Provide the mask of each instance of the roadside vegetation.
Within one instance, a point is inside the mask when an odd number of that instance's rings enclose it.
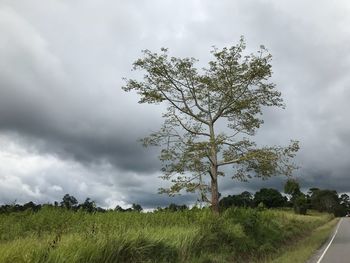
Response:
[[[281,255],[276,257],[276,255],[269,260],[264,263],[304,263],[308,261],[313,255],[317,249],[318,249],[327,241],[339,220],[339,218],[336,218],[325,224],[319,227],[312,231],[311,235],[305,238],[299,242],[297,242],[281,252]]]
[[[313,230],[331,220],[333,216],[329,214],[314,213],[310,215],[296,215],[291,211],[251,208],[230,208],[224,211],[219,218],[208,209],[196,209],[173,212],[169,211],[160,211],[149,213],[108,211],[104,213],[90,213],[83,210],[75,211],[60,207],[44,206],[40,211],[34,212],[29,210],[22,212],[0,214],[0,262],[234,262],[262,262],[293,242],[310,234]]]
[[[288,262],[295,257],[293,263],[301,262],[312,254],[326,239],[334,224],[334,217],[346,214],[349,207],[349,197],[344,194],[339,196],[335,191],[313,188],[306,194],[301,192],[297,183],[288,181],[286,187],[289,197],[283,195],[275,189],[269,188],[260,189],[254,195],[246,191],[240,194],[223,197],[220,201],[220,215],[213,213],[209,207],[200,209],[196,206],[191,209],[185,205],[170,204],[168,207],[158,208],[152,212],[143,213],[141,204],[133,204],[129,209],[118,206],[113,209],[106,209],[96,206],[95,202],[88,198],[80,204],[74,196],[66,194],[60,203],[37,205],[31,202],[22,205],[16,204],[0,206],[0,262],[73,262],[203,262]]]

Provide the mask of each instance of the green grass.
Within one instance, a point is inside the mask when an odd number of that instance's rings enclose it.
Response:
[[[315,251],[321,247],[331,234],[339,220],[340,219],[334,219],[324,225],[317,228],[312,232],[310,236],[309,236],[289,247],[279,256],[273,259],[265,261],[268,263],[305,263],[315,252]]]
[[[291,211],[269,210],[260,211],[253,209],[235,208],[227,210],[220,217],[214,216],[208,209],[191,211],[175,212],[139,213],[132,212],[122,213],[112,212],[91,214],[83,212],[73,212],[58,208],[46,207],[37,213],[27,212],[0,215],[0,262],[78,262],[203,262],[255,262],[264,260],[267,256],[276,255],[282,247],[290,245],[291,241],[299,239],[331,220],[332,216],[327,214],[295,215]]]

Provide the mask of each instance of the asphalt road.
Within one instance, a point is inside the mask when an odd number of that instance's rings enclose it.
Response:
[[[339,223],[337,227],[335,236],[331,240],[323,252],[323,255],[318,259],[317,263],[350,263],[350,218],[342,218]]]

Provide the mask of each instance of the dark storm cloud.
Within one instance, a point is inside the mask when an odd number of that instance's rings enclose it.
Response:
[[[158,115],[150,110],[146,111],[129,99],[119,90],[122,83],[120,74],[112,83],[104,84],[106,80],[102,78],[100,83],[93,77],[92,84],[88,84],[83,75],[81,81],[69,76],[76,72],[67,72],[63,66],[65,58],[57,58],[49,49],[49,43],[41,37],[40,33],[23,19],[12,9],[3,9],[2,26],[8,28],[4,33],[5,42],[0,51],[2,59],[0,102],[0,128],[4,131],[13,131],[33,142],[38,141],[42,142],[38,150],[59,154],[62,158],[74,157],[77,161],[92,162],[102,159],[114,164],[120,168],[128,170],[154,170],[155,159],[150,155],[146,155],[144,150],[135,140],[145,135],[150,128],[149,122],[155,126],[159,124]],[[30,38],[27,43],[22,42],[25,37]],[[17,33],[13,35],[11,27],[12,25]],[[79,64],[74,66],[79,68]],[[135,116],[132,120],[131,116]]]
[[[286,110],[265,109],[265,124],[256,137],[259,144],[287,144],[291,138],[301,142],[301,150],[296,160],[301,167],[296,174],[306,189],[313,186],[349,191],[350,183],[348,179],[350,148],[350,118],[348,114],[350,54],[347,50],[350,34],[348,27],[350,7],[346,1],[318,1],[316,9],[314,1],[175,1],[54,1],[44,2],[37,0],[24,1],[3,0],[0,4],[0,134],[5,142],[1,158],[7,161],[19,159],[28,160],[28,172],[23,174],[16,169],[16,161],[0,172],[2,185],[0,201],[34,199],[38,201],[55,200],[68,191],[82,199],[88,194],[106,207],[137,202],[149,207],[153,204],[165,205],[168,201],[155,193],[163,183],[157,178],[160,164],[157,159],[158,149],[144,149],[136,140],[159,128],[163,106],[139,105],[135,94],[124,93],[121,89],[123,77],[141,77],[142,75],[130,71],[132,62],[141,55],[140,50],[148,48],[156,52],[161,47],[169,47],[171,54],[177,56],[192,56],[200,59],[200,67],[210,58],[209,48],[213,45],[220,47],[236,44],[240,35],[245,35],[247,42],[247,52],[253,52],[263,43],[273,55],[273,80],[281,91],[287,106]],[[240,183],[227,178],[221,184],[223,193],[234,193],[271,186],[281,189],[285,178],[275,178],[268,181],[253,180],[249,183]],[[187,195],[176,200],[186,203],[196,200],[196,196]],[[19,150],[12,156],[13,147]],[[37,163],[29,156],[35,156]]]

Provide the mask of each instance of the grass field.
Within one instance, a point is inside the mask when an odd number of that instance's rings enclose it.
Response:
[[[45,207],[36,214],[30,211],[0,215],[0,262],[82,262],[221,262],[263,262],[266,258],[276,254],[296,240],[308,235],[315,229],[330,221],[333,217],[328,214],[295,215],[291,211],[271,210],[258,211],[254,209],[237,208],[229,209],[219,217],[213,216],[208,209],[177,212],[167,212],[145,213],[128,212],[124,213],[112,212],[91,214],[84,212],[74,212],[59,208]]]

